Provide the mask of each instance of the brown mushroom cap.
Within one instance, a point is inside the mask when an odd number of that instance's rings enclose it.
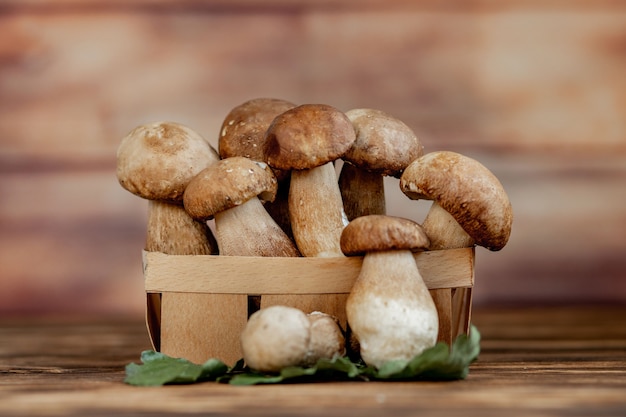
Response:
[[[134,129],[123,138],[117,150],[117,176],[121,186],[134,194],[146,199],[173,202],[180,202],[188,183],[198,172],[219,160],[217,153],[204,138],[191,129],[181,124],[169,122],[158,122],[139,126]]]
[[[428,238],[420,225],[412,220],[403,218],[384,215],[368,215],[355,218],[345,227],[341,235],[340,243],[342,252],[348,256],[361,255],[367,252],[394,250],[426,250],[430,243]]]
[[[454,152],[446,151],[439,151],[426,154],[412,162],[405,170],[400,179],[400,188],[411,199],[435,200],[443,208],[450,213],[463,229],[481,246],[493,251],[499,250],[505,246],[510,236],[513,215],[510,201],[499,180],[485,166],[473,159]]]
[[[221,158],[226,158],[236,156],[242,156],[259,161],[265,161],[264,148],[265,133],[276,116],[296,106],[292,103],[284,100],[271,98],[257,98],[245,102],[233,108],[225,118],[221,126],[218,144],[218,151]]]
[[[363,108],[349,110],[346,114],[353,124],[356,134],[356,141],[342,158],[362,169],[388,176],[398,177],[411,162],[423,154],[423,146],[410,127],[398,119],[380,110]]]
[[[206,220],[212,218],[217,213],[242,204],[253,198],[259,198],[266,201],[273,201],[277,188],[277,181],[271,170],[266,164],[243,157],[232,157],[223,159],[201,171],[196,177],[191,180],[185,192],[183,201],[186,210],[192,217],[198,220]]]
[[[265,153],[269,165],[273,168],[285,170],[295,170],[311,169],[335,160],[343,156],[356,139],[355,131],[348,117],[342,112],[331,106],[322,104],[305,104],[286,111],[275,118],[266,132],[267,137]]]

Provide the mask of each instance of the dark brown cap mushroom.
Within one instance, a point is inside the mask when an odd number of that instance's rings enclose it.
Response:
[[[293,235],[300,252],[305,256],[343,256],[339,246],[339,240],[342,229],[347,223],[335,172],[333,162],[348,150],[356,138],[353,126],[345,114],[331,106],[320,104],[304,104],[287,111],[276,117],[267,131],[266,153],[268,164],[274,168],[292,170],[289,197],[289,209]]]
[[[408,219],[379,215],[369,215],[354,219],[344,230],[342,236],[342,248],[347,255],[365,253],[361,269],[348,298],[346,305],[348,323],[359,344],[361,357],[368,364],[379,368],[386,362],[394,360],[409,360],[436,343],[438,331],[438,316],[436,307],[418,269],[412,251],[424,249],[428,246],[428,239],[420,225]]]
[[[408,219],[384,215],[368,215],[354,219],[344,230],[341,236],[341,248],[345,255],[349,256],[362,255],[368,252],[392,250],[407,250],[414,251],[427,249],[429,245],[429,240],[422,228],[418,223]]]
[[[444,242],[436,243],[441,240],[446,240],[437,229],[459,227],[440,215],[434,216],[440,207],[450,214],[466,234],[477,244],[493,251],[501,250],[509,240],[513,216],[511,204],[507,195],[498,179],[483,165],[474,159],[454,152],[446,151],[439,151],[426,154],[412,162],[405,170],[400,179],[400,188],[411,199],[434,200],[432,214],[422,223],[433,244],[443,248],[451,248],[452,244]]]
[[[341,158],[352,145],[356,138],[352,124],[346,115],[332,106],[321,104],[304,104],[289,110],[276,117],[271,124],[267,132],[266,155],[268,164],[273,168],[285,170],[303,170],[317,167]]]

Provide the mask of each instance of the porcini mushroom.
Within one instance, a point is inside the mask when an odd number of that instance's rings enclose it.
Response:
[[[243,157],[232,157],[221,160],[200,172],[189,184],[185,192],[183,200],[185,209],[194,219],[201,220],[215,219],[215,232],[220,254],[227,256],[299,256],[296,246],[270,216],[262,205],[261,200],[273,201],[277,187],[276,178],[266,164]]]
[[[117,150],[117,176],[122,187],[134,194],[149,201],[147,233],[145,250],[174,255],[205,255],[217,253],[217,245],[214,237],[206,223],[193,220],[185,211],[182,204],[183,194],[189,182],[198,172],[219,160],[217,153],[204,138],[191,129],[181,124],[168,122],[157,122],[138,126],[123,138]],[[202,351],[204,340],[211,338],[202,324],[209,300],[202,294],[188,294],[164,293],[161,298],[158,294],[148,294],[148,325],[152,331],[154,344],[157,349],[185,356],[200,363],[208,358],[193,356],[193,352]],[[187,317],[173,316],[161,325],[160,318],[161,310],[175,310],[181,305],[187,305]],[[186,334],[194,334],[197,343],[178,344]],[[160,333],[168,333],[168,339],[161,344]]]
[[[429,240],[420,225],[408,219],[383,215],[369,215],[356,218],[344,230],[341,237],[341,248],[347,256],[363,255],[362,267],[350,293],[346,305],[349,326],[359,343],[361,356],[366,364],[379,368],[386,362],[393,360],[409,360],[437,342],[438,324],[437,309],[419,271],[412,252],[428,248]]]
[[[344,334],[337,318],[325,313],[316,311],[306,314],[311,326],[311,334],[307,356],[304,365],[312,365],[322,358],[331,358],[336,355],[344,355],[346,350]]]
[[[241,345],[245,362],[250,368],[262,372],[275,373],[288,366],[306,366],[315,364],[320,358],[331,358],[336,355],[343,355],[345,351],[343,334],[333,318],[323,313],[313,313],[308,315],[296,308],[286,306],[276,305],[259,310],[252,315],[241,335]]]
[[[400,120],[380,110],[364,108],[348,110],[346,114],[353,124],[356,134],[356,140],[342,158],[345,162],[339,176],[339,185],[341,192],[345,211],[349,220],[365,215],[374,214],[386,214],[384,183],[384,176],[398,178],[409,163],[423,154],[423,146],[411,128]]]
[[[338,242],[341,232],[347,223],[333,162],[344,155],[356,138],[352,124],[345,114],[331,106],[320,104],[304,104],[296,107],[281,114],[275,118],[267,130],[266,153],[267,163],[273,168],[291,171],[291,180],[289,196],[289,209],[294,237],[302,255],[312,257],[343,256]]]
[[[412,162],[405,170],[400,179],[400,189],[411,199],[433,200],[432,206],[422,225],[431,241],[430,250],[468,247],[476,244],[495,252],[503,248],[509,239],[513,217],[511,203],[502,185],[493,173],[475,159],[450,151],[438,151],[426,154]]]
[[[221,158],[226,158],[236,156],[242,156],[257,161],[265,162],[264,147],[265,132],[275,117],[297,105],[285,100],[273,98],[254,98],[234,107],[227,115],[222,123],[218,143],[218,152]],[[264,203],[266,209],[270,215],[288,236],[292,237],[288,208],[288,196],[290,177],[288,172],[272,169],[278,181],[278,187],[275,199]]]
[[[343,257],[339,242],[342,230],[348,222],[344,210],[333,162],[344,154],[350,147],[356,138],[352,124],[345,114],[331,106],[320,104],[305,104],[286,111],[275,118],[266,132],[266,156],[268,164],[274,168],[292,172],[288,199],[293,237],[301,254],[308,257]],[[324,294],[322,295],[304,295],[288,300],[287,295],[280,298],[266,297],[267,305],[278,303],[294,306],[309,312],[316,310],[325,312],[339,319],[345,325],[345,294]]]
[[[411,199],[433,200],[431,207],[422,225],[431,242],[429,250],[437,250],[471,247],[477,244],[493,251],[501,250],[509,240],[513,216],[511,203],[502,185],[493,173],[475,159],[450,151],[438,151],[426,154],[412,162],[405,170],[400,179],[400,189]],[[456,332],[451,329],[445,329],[454,333],[466,333],[468,329],[472,292],[470,288],[458,288],[451,294],[439,294],[435,297],[448,297],[449,301],[441,300],[438,304],[444,310],[446,303],[460,312],[459,322],[463,324]],[[457,334],[452,334],[447,337],[447,341],[451,341]]]

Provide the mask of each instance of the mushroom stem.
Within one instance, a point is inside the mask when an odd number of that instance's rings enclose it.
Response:
[[[312,257],[344,257],[340,245],[340,239],[343,228],[347,225],[348,221],[344,211],[341,195],[337,182],[337,177],[332,161],[318,167],[304,170],[295,170],[291,172],[291,180],[289,196],[289,208],[294,238],[299,249],[303,256]]]
[[[467,233],[447,210],[443,209],[437,201],[433,201],[428,213],[422,224],[422,226],[430,240],[430,250],[439,250],[471,247],[475,245],[475,240]]]
[[[150,200],[148,207],[147,235],[146,239],[145,250],[174,255],[201,255],[216,254],[218,246],[212,233],[206,223],[197,221],[190,217],[181,205],[161,201]]]
[[[359,340],[362,358],[368,364],[379,367],[386,361],[400,359],[408,360],[435,344],[438,331],[438,318],[436,308],[415,262],[414,256],[410,250],[390,250],[377,252],[367,252],[364,256],[361,270],[348,299],[346,308],[351,328]]]
[[[293,243],[267,212],[259,198],[252,198],[242,204],[215,214],[216,237],[221,255],[232,256],[265,256],[298,257],[299,253]]]
[[[386,214],[386,209],[384,187],[384,177],[380,174],[368,171],[360,168],[350,163],[345,162],[342,167],[338,182],[342,197],[344,209],[348,219],[350,221],[358,217],[373,214]]]
[[[200,255],[207,255],[217,253],[217,244],[211,231],[205,223],[196,221],[187,214],[183,207],[177,204],[154,200],[148,200],[148,218],[145,251],[158,252],[174,255],[185,255],[189,254]],[[153,337],[153,342],[157,350],[161,350],[161,340],[160,335],[162,331],[161,318],[162,294],[150,293],[147,296],[147,325]],[[166,303],[176,303],[176,295],[170,293],[166,298]]]
[[[471,312],[472,288],[457,288],[452,290],[446,289],[431,290],[431,295],[436,303],[440,319],[439,339],[451,345],[456,336],[468,333]],[[441,207],[437,201],[433,201],[422,226],[430,240],[429,250],[441,250],[471,247],[475,245],[475,241],[461,226],[448,211]]]

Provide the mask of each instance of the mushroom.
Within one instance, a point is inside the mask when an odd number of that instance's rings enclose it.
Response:
[[[308,315],[296,308],[286,306],[276,305],[259,310],[252,315],[241,335],[241,345],[245,362],[249,367],[257,371],[273,373],[280,372],[283,368],[291,366],[309,366],[315,364],[320,358],[331,358],[345,353],[344,337],[334,318],[324,313],[315,312]]]
[[[217,243],[206,223],[193,220],[185,211],[182,204],[183,194],[189,182],[198,172],[219,160],[217,153],[204,138],[191,129],[181,124],[168,122],[156,122],[136,127],[123,138],[117,150],[117,176],[121,186],[132,193],[149,201],[146,245],[145,250],[174,255],[203,255],[217,253]],[[178,352],[189,356],[191,360],[203,361],[207,358],[191,358],[191,353],[201,347],[203,339],[212,337],[204,331],[204,311],[209,300],[203,295],[166,293],[148,295],[148,325],[153,331],[153,342],[156,348],[168,352]],[[160,319],[161,309],[173,309],[182,304],[188,305],[188,314],[198,314],[193,317],[172,317],[161,325]],[[183,340],[185,334],[195,334],[199,344],[188,343],[180,346],[177,341]],[[168,333],[167,341],[161,344],[160,333]]]
[[[221,158],[240,156],[263,162],[266,160],[264,153],[265,148],[264,143],[266,130],[276,116],[296,106],[296,105],[288,101],[274,98],[256,98],[247,101],[233,108],[226,116],[221,126],[218,144],[218,152]],[[278,188],[274,201],[267,201],[263,204],[270,215],[285,232],[288,236],[292,237],[290,220],[288,210],[289,173],[276,169],[272,169],[278,181]]]
[[[343,356],[346,352],[345,337],[337,318],[325,313],[316,311],[306,314],[311,326],[311,334],[308,351],[305,364],[310,365],[315,364],[320,358],[331,358],[337,355]]]
[[[423,146],[410,127],[398,119],[380,110],[363,108],[350,110],[345,113],[353,124],[356,134],[356,141],[343,157],[344,162],[339,178],[339,185],[341,192],[345,211],[349,220],[368,214],[386,214],[384,184],[384,177],[389,176],[398,178],[409,163],[423,154]]]
[[[506,245],[510,235],[513,216],[511,204],[505,190],[495,175],[479,162],[469,157],[450,151],[438,151],[426,154],[412,162],[405,170],[400,179],[400,189],[411,199],[433,200],[432,206],[422,225],[431,241],[430,250],[469,247],[475,244],[496,252]]]
[[[347,256],[363,255],[362,267],[350,293],[346,305],[348,323],[360,346],[360,354],[366,364],[379,368],[386,362],[394,360],[409,360],[435,344],[437,340],[438,328],[438,316],[436,307],[419,271],[412,251],[422,250],[428,248],[429,240],[419,224],[408,219],[383,215],[369,215],[356,218],[344,229],[341,238],[341,248]]]
[[[215,219],[215,232],[220,254],[228,256],[300,256],[295,245],[269,215],[263,206],[261,200],[272,201],[278,188],[276,178],[266,164],[243,157],[231,157],[222,160],[200,172],[190,183],[185,192],[183,200],[185,209],[194,219],[201,220]]]
[[[345,114],[330,106],[321,104],[304,104],[287,111],[276,117],[267,130],[266,155],[268,164],[273,168],[291,171],[291,180],[289,196],[289,209],[294,237],[297,245],[303,255],[311,257],[343,256],[339,244],[341,232],[347,223],[333,162],[344,155],[356,138],[353,126]]]
[[[344,154],[352,145],[356,138],[352,124],[345,114],[333,107],[322,104],[305,104],[286,111],[274,119],[266,133],[265,154],[269,165],[276,169],[291,171],[291,179],[288,199],[292,230],[295,242],[303,256],[312,257],[343,257],[339,242],[343,228],[348,224],[344,210],[333,162]],[[298,307],[308,312],[316,310],[325,312],[339,318],[341,323],[345,324],[345,294],[302,295],[289,301],[287,295],[278,300],[268,297],[264,299],[269,303],[280,303]]]
[[[439,151],[426,154],[412,162],[405,170],[400,179],[400,189],[411,199],[434,200],[422,225],[431,242],[429,249],[436,250],[471,247],[477,244],[493,251],[498,251],[506,245],[510,235],[513,216],[511,203],[499,180],[483,165],[474,159],[451,151]],[[440,314],[449,314],[452,308],[462,313],[458,321],[463,324],[458,333],[468,331],[471,300],[471,288],[459,288],[450,293],[440,289],[433,295],[437,297],[440,308]],[[451,341],[457,334],[450,334],[446,341]],[[441,333],[453,331],[451,329],[441,329]]]

